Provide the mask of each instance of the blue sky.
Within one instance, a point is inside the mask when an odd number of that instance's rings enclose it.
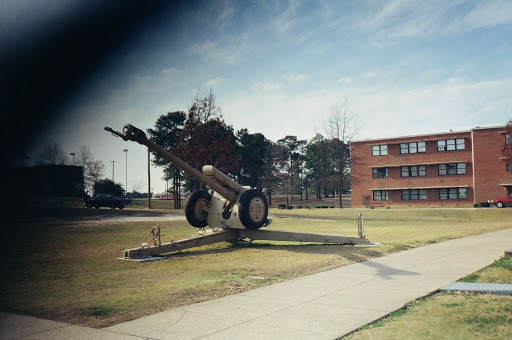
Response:
[[[213,89],[227,123],[236,129],[248,128],[250,132],[260,132],[274,141],[288,135],[295,135],[302,139],[311,139],[322,127],[335,104],[347,100],[351,111],[357,114],[360,129],[358,139],[441,132],[449,129],[464,130],[477,126],[503,125],[512,115],[512,1],[420,1],[397,0],[393,1],[214,1],[188,2],[166,7],[114,51],[115,57],[100,65],[61,109],[58,117],[36,143],[40,145],[55,140],[71,152],[82,144],[89,145],[96,158],[104,161],[107,176],[111,177],[111,161],[116,159],[116,181],[124,184],[125,156],[122,150],[128,148],[128,187],[146,181],[145,152],[142,146],[116,139],[103,131],[104,126],[121,129],[124,124],[131,123],[143,129],[151,127],[160,115],[177,110],[187,111],[196,93]],[[55,25],[59,18],[76,15],[88,2],[74,1],[52,1],[52,6],[43,6],[41,2],[7,1],[0,9],[0,42],[8,40],[8,35],[21,37]],[[155,191],[164,190],[160,169],[152,172]]]

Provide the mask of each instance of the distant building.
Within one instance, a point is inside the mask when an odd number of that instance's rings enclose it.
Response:
[[[452,132],[369,140],[351,142],[352,207],[379,205],[428,206],[447,206],[470,205],[481,202],[486,202],[490,199],[504,196],[512,191],[512,171],[503,160],[501,150],[507,138],[504,125],[499,127],[475,128],[468,131]]]
[[[58,165],[46,165],[42,166],[20,167],[17,172],[16,187],[24,194],[43,196],[76,197],[83,197],[84,193],[84,170],[83,166]]]

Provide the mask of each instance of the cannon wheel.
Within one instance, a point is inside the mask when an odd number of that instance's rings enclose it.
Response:
[[[211,199],[211,195],[207,192],[202,190],[196,190],[189,195],[186,201],[185,206],[185,212],[186,218],[190,225],[197,228],[203,228],[207,226],[207,208],[210,203]]]
[[[268,215],[268,203],[264,194],[259,190],[255,189],[251,189],[246,191],[241,195],[239,203],[239,214],[241,223],[248,229],[259,229],[266,223]]]

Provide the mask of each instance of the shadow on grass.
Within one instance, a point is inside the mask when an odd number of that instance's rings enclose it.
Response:
[[[367,247],[355,247],[350,245],[328,244],[276,244],[265,242],[250,242],[237,240],[233,242],[226,242],[226,248],[207,249],[203,248],[185,250],[177,252],[161,255],[167,258],[178,257],[188,257],[218,254],[231,253],[243,249],[251,248],[254,249],[266,249],[280,251],[286,251],[307,254],[341,255],[351,261],[357,262],[366,261],[368,257],[372,258],[384,255],[386,253]]]

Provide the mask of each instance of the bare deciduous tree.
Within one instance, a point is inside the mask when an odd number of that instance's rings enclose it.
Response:
[[[138,180],[133,183],[133,188],[132,192],[142,192],[146,190],[147,184],[147,183],[141,180]]]
[[[59,144],[55,142],[53,142],[46,146],[43,150],[37,157],[35,162],[39,165],[65,165],[68,161],[68,157],[63,151]]]
[[[198,120],[199,123],[204,124],[214,119],[218,119],[223,120],[221,107],[217,106],[216,99],[212,89],[210,89],[207,95],[202,96],[199,90],[197,91],[196,96],[192,105],[188,113],[193,112],[193,118]],[[189,113],[189,119],[191,118]]]
[[[100,180],[104,175],[104,165],[102,161],[96,161],[93,156],[88,146],[81,145],[76,153],[76,164],[84,167],[84,182],[85,190],[91,192],[94,190],[94,184]]]
[[[346,98],[342,103],[337,102],[331,109],[331,113],[325,124],[325,130],[328,138],[332,140],[333,152],[335,159],[335,167],[334,172],[337,178],[339,194],[339,207],[343,209],[342,201],[342,197],[344,182],[350,173],[350,150],[348,146],[350,143],[358,133],[359,129],[357,118],[357,114],[353,112],[349,105],[348,98]]]

